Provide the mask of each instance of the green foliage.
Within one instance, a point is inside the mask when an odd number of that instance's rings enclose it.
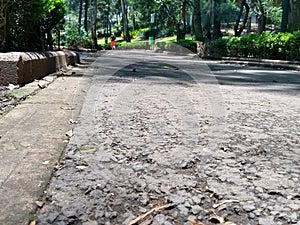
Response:
[[[292,33],[273,33],[263,32],[261,35],[257,34],[252,34],[242,37],[226,37],[210,42],[208,46],[210,53],[214,53],[221,56],[239,57],[256,58],[282,59],[291,60],[300,60],[300,31],[296,31]]]
[[[92,42],[91,38],[89,38],[88,34],[84,29],[82,26],[79,32],[78,31],[78,24],[75,22],[70,22],[72,23],[67,23],[65,26],[65,28],[61,38],[62,38],[62,44],[68,47],[74,48],[78,48],[82,47],[87,48],[92,48],[93,45]]]
[[[160,41],[156,42],[156,48],[165,51],[171,51],[180,53],[184,51],[184,52],[188,53],[192,52],[196,53],[197,51],[197,41],[193,40],[189,40],[189,39],[177,41],[173,39],[169,40]]]
[[[144,28],[140,29],[134,30],[130,32],[131,39],[136,39],[138,38],[142,40],[148,40],[150,35],[150,29],[148,28]],[[122,38],[124,38],[124,34],[123,33],[121,34]]]
[[[178,42],[176,43],[183,47],[194,53],[198,52],[197,51],[197,41],[191,40],[185,39],[187,40],[181,40]]]
[[[14,1],[8,9],[7,28],[7,41],[5,44],[5,50],[17,50],[26,51],[31,50],[33,51],[42,49],[42,42],[41,38],[42,34],[41,29],[41,21],[46,13],[45,11],[46,1],[40,0],[30,0],[26,1]]]
[[[7,17],[5,17],[6,28],[3,36],[5,36],[6,40],[4,44],[0,50],[5,51],[17,50],[22,51],[39,51],[44,50],[46,45],[45,38],[47,36],[51,43],[52,38],[51,35],[52,30],[60,23],[61,23],[65,13],[66,9],[64,0],[28,0],[24,1],[20,0],[15,0],[10,2],[8,7],[6,8],[7,12]]]
[[[47,25],[51,27],[48,27],[51,29],[62,21],[66,12],[66,5],[64,1],[65,0],[47,0],[45,7],[45,10],[46,14],[44,18]]]
[[[115,46],[119,49],[149,49],[149,45],[148,41],[138,41],[136,42],[127,42],[117,43],[117,46]]]
[[[230,41],[232,42],[230,46],[232,46],[232,51],[234,52],[236,39],[238,38],[234,37],[231,39],[225,37],[223,38],[217,39],[207,44],[211,54],[215,55],[226,56],[228,55],[227,48],[228,42]]]
[[[138,30],[132,30],[134,31],[130,31],[131,40],[132,39],[137,39],[138,37]]]

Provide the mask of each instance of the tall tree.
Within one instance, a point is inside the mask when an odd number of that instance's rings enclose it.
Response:
[[[126,0],[121,0],[121,6],[122,12],[123,24],[124,34],[124,38],[126,42],[130,42],[131,41],[130,32],[129,34],[128,18],[127,11]]]
[[[97,14],[98,2],[99,1],[95,0],[93,2],[93,19],[92,34],[93,44],[95,49],[98,49],[97,36]]]
[[[213,6],[214,11],[212,21],[213,26],[213,30],[212,35],[214,39],[217,39],[221,37],[222,36],[221,29],[220,11],[220,0],[213,0],[214,2],[214,8]]]
[[[242,0],[239,2],[238,3],[240,7],[240,10],[237,18],[236,21],[234,28],[235,36],[238,37],[242,34],[243,31],[246,27],[247,22],[250,9],[249,4],[248,6],[247,0]],[[242,22],[242,24],[240,27],[240,21],[243,15],[244,10],[245,8],[245,13],[244,18]]]
[[[90,2],[90,0],[85,0],[85,6],[84,21],[84,28],[87,33],[88,31],[88,13]],[[94,3],[95,5],[95,2]]]
[[[169,21],[169,25],[172,25],[176,27],[176,31],[177,41],[185,39],[184,20],[183,16],[187,13],[185,12],[186,8],[186,1],[184,0],[174,0],[172,1],[168,0],[161,0],[160,3],[159,10],[160,8],[160,13],[164,19]]]
[[[300,0],[290,0],[290,11],[288,17],[288,30],[290,31],[294,31],[300,29]]]
[[[79,8],[78,23],[78,33],[82,32],[81,31],[82,20],[83,8],[83,0],[80,0],[79,4]]]
[[[256,16],[258,20],[258,33],[260,34],[264,31],[266,30],[267,15],[266,2],[267,1],[259,0],[252,0],[252,9]]]
[[[46,12],[44,18],[43,26],[45,33],[47,37],[46,38],[47,42],[45,47],[49,50],[53,50],[53,40],[52,33],[55,27],[60,24],[63,20],[64,16],[66,12],[66,6],[64,0],[47,0],[46,7]]]
[[[7,50],[38,51],[44,50],[42,30],[42,22],[48,10],[47,7],[46,1],[42,0],[29,0],[25,1],[19,0],[14,0],[16,1],[11,1],[12,3],[7,12],[8,17],[7,24],[7,31],[6,48]]]
[[[289,0],[282,0],[282,13],[281,28],[281,32],[286,32],[288,27],[289,7]]]
[[[200,0],[194,0],[193,5],[193,24],[195,35],[195,39],[198,41],[203,41],[203,36],[201,20],[201,9]]]
[[[0,10],[0,51],[1,51],[5,50],[7,35],[7,31],[8,13],[8,8],[10,7],[11,3],[9,0],[3,0],[1,1]]]

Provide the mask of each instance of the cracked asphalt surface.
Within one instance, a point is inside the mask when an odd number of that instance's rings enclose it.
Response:
[[[59,225],[74,224],[92,225],[101,224],[146,224],[185,225],[210,224],[245,225],[300,224],[300,143],[300,76],[299,72],[220,64],[212,61],[202,61],[191,56],[182,56],[144,51],[110,51],[98,58],[94,72],[93,84],[87,94],[83,108],[73,135],[67,147],[64,158],[50,183],[45,199],[45,203],[37,212],[37,224],[55,224]]]

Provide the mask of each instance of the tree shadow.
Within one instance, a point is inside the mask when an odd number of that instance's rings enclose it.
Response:
[[[253,67],[248,67],[232,65],[216,64],[209,64],[208,66],[213,73],[215,77],[220,85],[243,86],[248,86],[257,87],[257,90],[271,92],[290,93],[300,92],[300,73],[297,71],[284,70],[267,68]]]
[[[141,78],[149,81],[150,80],[155,83],[164,84],[176,84],[189,86],[187,85],[191,84],[195,84],[196,82],[189,74],[183,71],[178,67],[167,63],[163,63],[159,61],[143,61],[139,62],[136,62],[132,64],[126,66],[119,70],[115,73],[113,75],[109,80],[111,82],[115,81],[116,82],[120,81],[119,77],[125,82],[131,82],[132,79],[137,79]]]

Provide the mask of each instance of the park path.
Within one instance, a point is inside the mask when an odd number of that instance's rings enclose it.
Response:
[[[86,225],[107,224],[217,224],[269,225],[274,224],[300,224],[300,156],[299,152],[300,128],[300,76],[299,72],[226,65],[215,62],[203,61],[191,56],[183,56],[145,51],[109,51],[97,60],[92,85],[87,94],[85,102],[60,168],[55,174],[49,186],[44,205],[40,209],[37,216],[37,224],[82,224]]]

